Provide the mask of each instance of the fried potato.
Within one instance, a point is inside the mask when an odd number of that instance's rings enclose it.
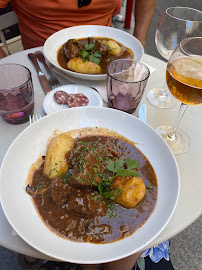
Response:
[[[110,54],[115,55],[120,55],[122,51],[121,47],[117,44],[118,43],[112,40],[104,40],[102,41],[109,49]]]
[[[117,184],[114,186],[118,187],[119,191],[121,189],[122,191],[120,195],[118,195],[118,192],[115,192],[115,202],[120,204],[121,205],[126,208],[132,208],[136,206],[143,198],[146,192],[146,188],[143,181],[141,177],[131,177],[127,180],[126,181],[126,177],[118,177],[117,182],[118,180],[118,186]]]
[[[51,179],[52,179],[59,175],[64,173],[65,174],[69,169],[69,165],[66,160],[65,158],[65,154],[71,150],[73,148],[74,144],[74,139],[70,136],[66,134],[62,133],[51,140],[48,146],[45,159],[44,170],[44,174],[50,178]]]
[[[69,69],[79,73],[88,74],[97,74],[101,73],[101,66],[100,66],[95,63],[91,62],[87,60],[84,61],[80,58],[75,58],[77,57],[70,59],[68,63],[67,62],[67,66]]]

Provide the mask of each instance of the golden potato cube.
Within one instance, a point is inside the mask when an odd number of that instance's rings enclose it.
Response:
[[[64,133],[57,136],[52,139],[51,140],[48,146],[45,159],[44,170],[44,174],[47,176],[51,179],[55,178],[55,177],[66,173],[69,169],[69,165],[66,160],[65,156],[67,152],[68,152],[73,148],[74,144],[74,139],[70,136]]]
[[[91,62],[87,60],[83,60],[80,58],[75,58],[77,57],[70,59],[68,63],[67,62],[67,66],[69,69],[79,73],[88,74],[97,74],[101,73],[101,66],[100,66],[95,63]]]
[[[122,180],[119,186],[118,184],[118,188],[123,190],[122,191],[120,195],[119,195],[115,193],[115,202],[120,204],[121,205],[126,208],[132,208],[136,206],[143,198],[146,192],[146,188],[144,183],[141,177],[131,177],[123,183],[124,182],[124,178],[123,181]]]
[[[120,55],[122,51],[121,47],[117,44],[118,43],[112,40],[104,40],[102,41],[109,49],[110,54],[115,55]]]

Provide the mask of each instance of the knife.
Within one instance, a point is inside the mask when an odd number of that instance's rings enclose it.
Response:
[[[36,51],[35,54],[39,61],[43,64],[46,69],[47,72],[50,73],[51,73],[50,69],[47,64],[44,56],[42,52],[40,51]]]
[[[52,89],[49,82],[48,81],[46,77],[42,71],[41,70],[37,61],[36,55],[32,53],[30,53],[29,52],[28,57],[34,66],[37,72],[39,80],[43,89],[46,94],[48,94]]]
[[[146,116],[147,112],[146,108],[146,104],[142,104],[139,109],[138,112],[138,118],[144,122],[145,123],[146,123],[146,119],[147,121]]]

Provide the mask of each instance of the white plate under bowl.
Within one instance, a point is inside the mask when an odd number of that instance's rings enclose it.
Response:
[[[95,106],[102,107],[103,105],[103,100],[99,93],[95,90],[89,87],[81,85],[74,84],[70,84],[68,85],[63,85],[56,88],[48,93],[45,97],[43,101],[43,107],[46,114],[49,114],[69,108],[68,107],[68,105],[62,105],[57,103],[54,99],[54,93],[57,91],[63,91],[67,93],[68,94],[72,94],[81,93],[85,95],[89,100],[89,102],[87,106]]]
[[[15,140],[9,148],[2,163],[0,181],[0,193],[2,208],[9,222],[21,238],[33,247],[45,254],[58,260],[71,262],[91,264],[108,262],[120,259],[141,250],[160,234],[167,224],[174,212],[178,199],[180,182],[178,168],[175,159],[168,146],[158,134],[148,125],[131,115],[117,110],[100,107],[79,107],[65,110],[48,115],[26,128]],[[49,230],[40,218],[34,206],[31,197],[25,192],[27,174],[30,167],[37,159],[40,155],[45,153],[48,139],[53,133],[57,129],[64,131],[86,127],[96,127],[96,126],[110,129],[115,131],[132,141],[138,143],[138,147],[148,159],[153,167],[156,173],[158,184],[158,197],[156,206],[152,214],[143,226],[130,236],[116,242],[105,244],[82,243],[66,240],[58,236]]]
[[[49,62],[57,68],[69,75],[78,78],[88,80],[106,80],[106,74],[102,74],[96,75],[79,73],[64,69],[59,64],[57,60],[57,53],[59,48],[66,42],[70,39],[76,39],[90,37],[104,37],[111,38],[122,44],[126,47],[132,50],[134,54],[134,60],[138,61],[142,58],[144,51],[142,46],[138,39],[137,40],[134,36],[123,31],[115,28],[105,26],[89,25],[84,25],[80,26],[70,27],[59,31],[50,36],[46,41],[44,45],[44,53]]]

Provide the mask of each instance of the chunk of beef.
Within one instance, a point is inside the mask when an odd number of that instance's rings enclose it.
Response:
[[[97,51],[99,51],[100,52],[102,56],[101,55],[101,59],[103,59],[109,54],[109,50],[108,49],[100,40],[96,40],[95,42],[95,46],[94,50]]]
[[[104,45],[102,41],[97,39],[92,38],[88,38],[88,42],[89,44],[91,43],[95,44],[93,51],[96,52],[94,51],[99,51],[101,54],[102,55],[100,59],[102,60],[102,59],[106,58],[106,57],[109,53],[109,52],[108,48]]]
[[[79,43],[75,40],[71,39],[69,40],[63,45],[63,49],[65,54],[68,60],[69,59],[74,58],[74,57],[78,57],[80,54],[79,49],[80,51],[80,48]]]
[[[58,176],[51,181],[50,190],[50,195],[53,201],[56,205],[60,205],[60,206],[64,205],[67,200],[67,198],[69,194],[70,190],[70,186],[68,184],[64,184],[62,181]]]
[[[77,145],[71,152],[69,156],[69,161],[73,167],[73,173],[71,178],[69,181],[70,184],[76,186],[80,187],[81,186],[85,187],[94,186],[94,187],[98,185],[101,180],[100,174],[107,173],[106,170],[107,162],[107,158],[113,158],[113,154],[108,149],[104,149],[103,145],[99,144],[96,145],[96,147],[91,145],[91,146],[86,147],[78,144]]]
[[[94,192],[90,190],[80,189],[73,188],[70,196],[68,199],[68,201],[65,206],[68,213],[70,213],[76,215],[88,217],[93,216],[102,216],[106,215],[107,209],[106,205],[103,203],[103,199],[102,196],[98,195]]]
[[[101,54],[102,55],[100,59],[104,59],[109,53],[109,51],[107,47],[103,44],[101,40],[90,38],[88,39],[88,43],[94,43],[95,45],[94,49],[92,50],[95,51],[99,51]]]

